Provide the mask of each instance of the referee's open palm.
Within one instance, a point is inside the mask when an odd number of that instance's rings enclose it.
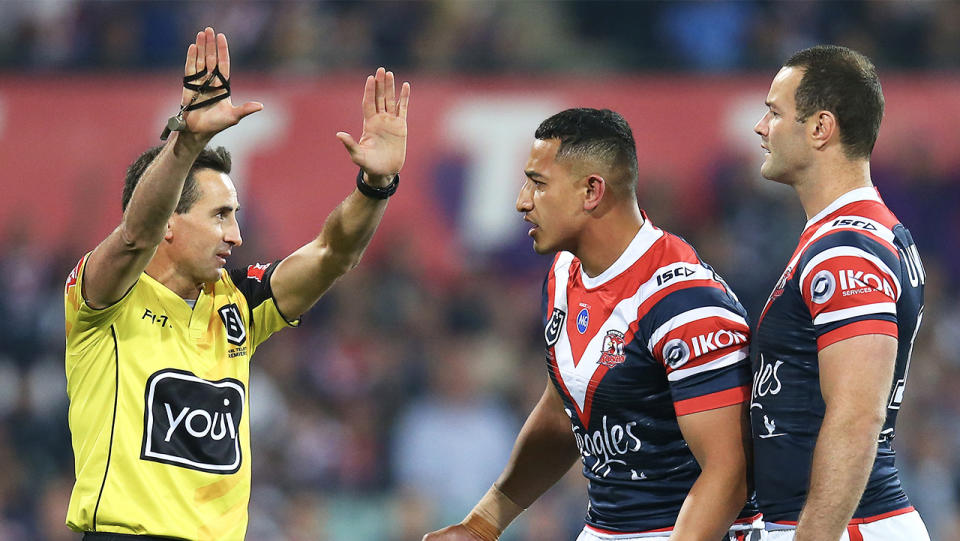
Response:
[[[207,70],[207,74],[193,83],[201,86],[212,75],[214,68],[218,68],[224,79],[229,80],[230,74],[230,63],[228,46],[225,34],[215,34],[213,28],[207,27],[204,31],[198,32],[195,43],[188,46],[184,74],[188,77]],[[203,136],[210,137],[223,130],[238,123],[242,118],[263,108],[262,104],[255,102],[249,102],[234,107],[229,97],[204,107],[184,112],[184,120],[187,126],[187,132]],[[214,76],[208,89],[195,99],[194,103],[198,104],[224,93],[220,79]],[[181,105],[189,104],[198,92],[184,87]]]
[[[394,74],[380,67],[375,74],[367,77],[362,100],[363,130],[359,141],[355,141],[351,135],[345,132],[337,132],[337,136],[347,149],[353,162],[365,170],[369,176],[377,176],[390,178],[402,168],[405,158],[407,131],[406,119],[410,93],[410,83],[402,83],[399,100],[396,96]]]

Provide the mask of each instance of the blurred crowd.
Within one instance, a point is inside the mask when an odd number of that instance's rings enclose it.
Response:
[[[431,281],[399,231],[381,231],[392,247],[364,260],[306,315],[302,329],[282,331],[259,349],[252,368],[253,490],[248,538],[260,541],[416,541],[425,532],[460,519],[500,473],[521,424],[546,385],[540,307],[541,284],[551,259],[508,254],[473,261],[461,275]],[[380,64],[424,70],[735,70],[776,65],[797,48],[822,41],[841,42],[864,51],[882,65],[905,69],[960,68],[960,2],[806,3],[743,2],[619,3],[598,1],[530,2],[264,2],[234,1],[224,24],[235,58],[265,70],[319,71]],[[11,229],[0,234],[0,540],[76,540],[63,523],[73,476],[63,365],[63,282],[76,261],[77,246],[44,253],[30,242],[29,231]],[[895,447],[906,488],[937,541],[960,541],[960,287],[950,278],[960,276],[960,254],[955,249],[960,223],[960,167],[933,169],[922,148],[905,147],[873,161],[873,178],[889,206],[913,232],[927,271],[925,319],[915,346]],[[182,63],[181,35],[227,3],[1,0],[0,5],[0,66],[6,70],[151,69]],[[755,158],[717,149],[710,210],[693,219],[677,217],[684,194],[671,192],[669,178],[641,178],[641,203],[655,224],[688,238],[733,287],[752,316],[757,314],[793,249],[805,219],[792,190],[760,181]],[[508,541],[552,541],[575,538],[585,511],[584,485],[576,467],[503,537]],[[258,231],[247,227],[244,246],[230,264],[254,263]]]
[[[0,68],[37,70],[132,69],[145,71],[182,65],[183,37],[213,20],[231,38],[232,57],[248,69],[318,72],[378,65],[427,71],[503,71],[687,70],[724,71],[770,67],[802,47],[824,42],[843,43],[863,52],[884,68],[925,69],[954,69],[960,66],[960,3],[942,0],[908,2],[842,1],[781,2],[764,0],[661,2],[508,0],[329,0],[325,1],[259,0],[205,1],[141,0],[3,0],[0,12]]]

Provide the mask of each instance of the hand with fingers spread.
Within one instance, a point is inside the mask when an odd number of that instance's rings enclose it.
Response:
[[[202,106],[193,110],[184,111],[183,118],[187,128],[183,131],[208,139],[217,133],[238,123],[242,118],[262,109],[263,105],[257,102],[249,102],[234,107],[229,97],[202,107],[204,102],[227,92],[222,81],[229,81],[230,73],[230,61],[227,40],[224,34],[215,34],[213,28],[208,27],[197,34],[195,43],[188,47],[184,73],[187,78],[200,74],[207,73],[194,81],[192,86],[202,87],[209,80],[205,90],[197,96],[198,91],[190,88],[185,85],[181,102],[183,106],[193,103]],[[216,77],[215,69],[223,78]]]
[[[410,84],[406,82],[402,84],[399,98],[396,97],[394,74],[381,67],[371,76],[367,78],[362,99],[363,131],[358,142],[347,132],[337,132],[337,136],[347,149],[353,162],[365,171],[368,183],[374,186],[387,186],[404,164],[407,133],[406,117],[410,93]]]

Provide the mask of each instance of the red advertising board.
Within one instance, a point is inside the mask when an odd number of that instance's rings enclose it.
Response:
[[[632,125],[637,143],[642,181],[669,182],[683,197],[678,213],[693,216],[710,206],[709,173],[719,156],[733,152],[760,157],[759,138],[750,129],[761,113],[771,74],[734,77],[459,77],[412,75],[408,154],[401,185],[372,248],[401,238],[437,272],[459,265],[465,250],[491,250],[524,230],[512,205],[523,177],[522,169],[536,123],[555,111],[574,106],[604,107],[620,111]],[[46,247],[76,252],[67,256],[79,257],[119,223],[122,180],[126,166],[145,148],[156,143],[165,119],[178,103],[177,74],[166,76],[3,76],[0,80],[0,247],[15,231]],[[241,204],[256,228],[263,259],[280,257],[315,236],[328,212],[352,189],[356,170],[334,135],[340,129],[359,136],[363,74],[297,78],[237,75],[232,82],[235,100],[258,100],[266,108],[213,140],[233,150]],[[891,76],[883,80],[888,110],[875,155],[877,161],[904,145],[924,145],[940,167],[955,167],[960,130],[951,119],[960,118],[960,76]]]

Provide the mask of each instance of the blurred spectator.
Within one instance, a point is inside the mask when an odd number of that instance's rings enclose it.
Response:
[[[476,383],[475,367],[483,361],[474,358],[461,340],[448,338],[437,344],[436,361],[431,364],[429,393],[408,406],[400,416],[393,433],[392,457],[398,486],[413,490],[433,506],[436,517],[441,523],[458,521],[498,476],[511,451],[519,427],[515,422],[515,416],[483,391]]]
[[[0,67],[28,69],[164,69],[179,66],[182,54],[179,44],[202,25],[211,24],[233,37],[233,61],[273,70],[314,72],[385,64],[406,71],[413,67],[437,71],[463,70],[500,71],[602,70],[635,68],[662,69],[735,70],[774,64],[800,48],[821,42],[839,42],[867,53],[878,66],[955,68],[960,66],[957,26],[960,22],[960,8],[956,2],[782,2],[755,0],[620,2],[605,0],[547,1],[367,0],[292,1],[242,0],[233,2],[165,0],[6,0],[0,13]]]

